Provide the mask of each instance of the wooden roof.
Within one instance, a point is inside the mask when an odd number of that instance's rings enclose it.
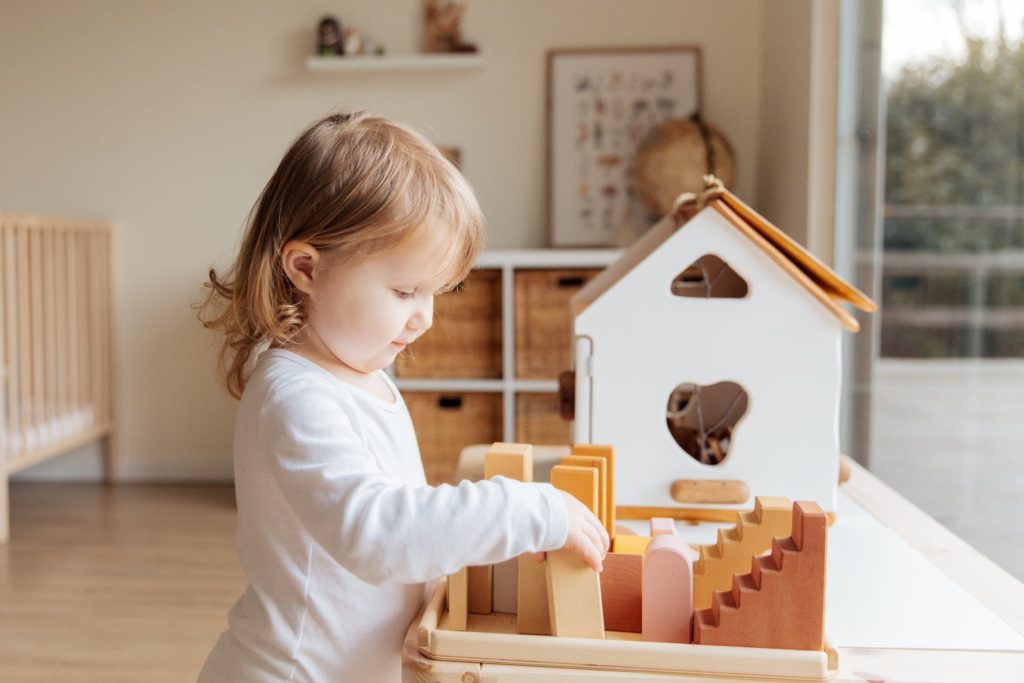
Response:
[[[853,315],[839,304],[846,302],[865,312],[877,311],[877,305],[863,293],[836,273],[802,246],[768,221],[719,184],[705,208],[716,210],[831,312],[851,332],[859,331],[859,324]],[[616,261],[594,278],[573,297],[572,302],[575,313],[580,313],[659,247],[678,229],[685,227],[685,221],[674,211],[645,233]]]

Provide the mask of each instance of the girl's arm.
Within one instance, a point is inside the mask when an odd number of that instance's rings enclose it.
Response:
[[[277,394],[264,407],[260,419],[262,441],[270,447],[272,472],[278,486],[299,520],[320,545],[348,570],[368,583],[420,582],[453,572],[463,566],[497,563],[528,552],[554,550],[564,546],[568,532],[567,507],[560,493],[550,485],[524,483],[500,477],[478,482],[465,481],[456,486],[411,486],[381,472],[372,453],[365,448],[339,398],[328,389],[306,386]]]

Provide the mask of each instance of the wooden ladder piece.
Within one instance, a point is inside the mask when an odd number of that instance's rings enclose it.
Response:
[[[778,497],[756,497],[754,511],[738,512],[735,527],[719,529],[717,543],[700,547],[700,557],[694,568],[694,609],[699,610],[710,608],[714,591],[725,591],[731,588],[733,574],[748,572],[752,557],[770,550],[773,538],[787,536],[790,532],[792,521],[792,509],[789,499]]]
[[[590,567],[577,553],[567,550],[548,552],[546,564],[547,592],[551,634],[557,636],[593,638],[604,639],[604,625],[599,574]],[[573,495],[596,514],[598,501],[598,468],[557,465],[551,470],[551,483],[556,487]]]
[[[792,514],[792,531],[791,536],[773,539],[770,553],[752,558],[749,573],[735,575],[730,591],[715,591],[710,608],[697,611],[694,621],[694,642],[703,644],[819,651],[823,649],[827,539],[827,516],[815,502],[801,502],[794,503]]]

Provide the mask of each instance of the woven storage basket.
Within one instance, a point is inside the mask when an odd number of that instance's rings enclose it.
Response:
[[[516,439],[519,443],[542,444],[569,444],[571,440],[571,423],[563,419],[560,414],[560,402],[558,394],[550,393],[517,393],[516,398]]]
[[[501,342],[501,271],[496,269],[473,270],[460,290],[438,297],[435,302],[433,328],[407,350],[396,358],[394,369],[397,378],[500,378],[502,374]]]
[[[572,318],[569,299],[602,269],[539,269],[517,271],[515,277],[516,377],[523,379],[555,379],[563,371],[572,368]]]
[[[407,392],[404,397],[414,424],[427,480],[429,484],[451,483],[460,451],[468,444],[502,442],[503,421],[502,410],[502,395],[497,393],[453,392]]]

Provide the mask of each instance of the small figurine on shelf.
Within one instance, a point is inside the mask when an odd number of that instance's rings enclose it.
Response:
[[[465,9],[463,4],[451,1],[441,4],[436,0],[426,0],[425,12],[426,24],[426,34],[424,51],[430,53],[461,52],[478,52],[475,44],[462,42],[461,35],[460,22]]]
[[[347,55],[358,55],[363,53],[363,41],[361,32],[353,28],[349,28],[344,31],[344,53]]]
[[[341,38],[342,34],[340,23],[335,17],[329,15],[323,17],[318,24],[317,53],[320,56],[336,56],[343,55],[345,51]]]

